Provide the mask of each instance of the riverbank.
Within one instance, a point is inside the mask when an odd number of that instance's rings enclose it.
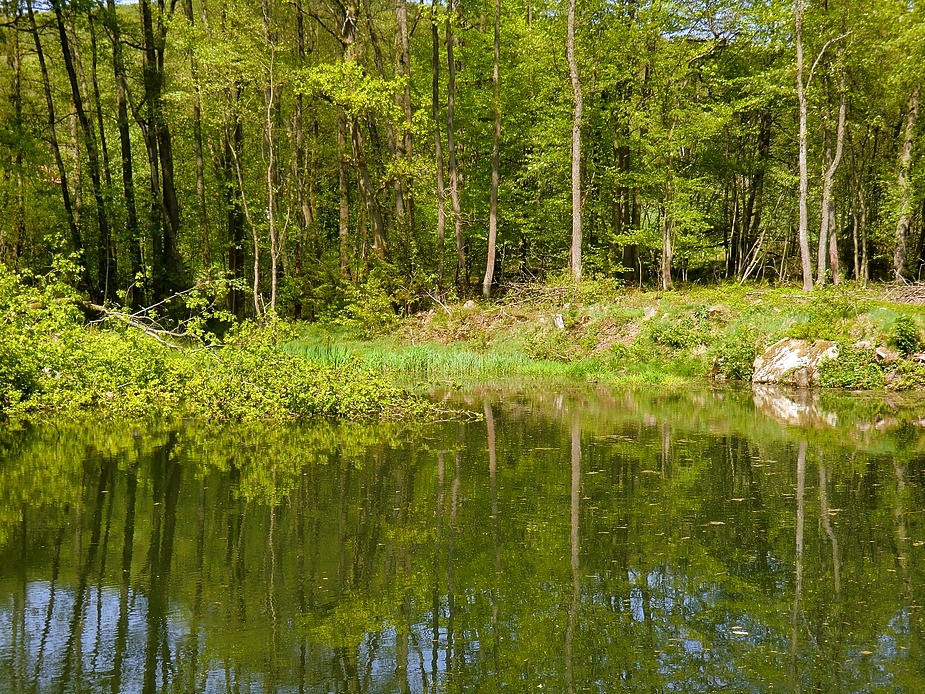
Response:
[[[925,387],[925,365],[903,357],[921,351],[925,312],[925,288],[884,286],[824,288],[807,294],[794,287],[740,286],[736,284],[659,292],[622,288],[600,283],[587,283],[577,286],[518,286],[496,301],[442,304],[427,311],[383,326],[355,322],[308,326],[284,349],[319,364],[339,364],[356,357],[375,371],[417,381],[466,381],[513,376],[559,376],[604,383],[632,385],[679,385],[708,379],[750,381],[755,356],[784,337],[838,342],[843,356],[820,370],[822,386],[862,390],[909,390]]]

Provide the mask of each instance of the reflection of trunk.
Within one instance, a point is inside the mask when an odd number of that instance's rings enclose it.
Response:
[[[441,548],[445,493],[445,454],[441,449],[438,453],[437,470],[437,485],[436,524],[435,543],[433,561],[432,620],[431,678],[433,683],[438,682],[439,666],[440,615],[441,605],[440,582],[440,564],[439,560]]]
[[[49,599],[45,615],[35,663],[33,691],[38,691],[38,679],[41,673],[45,650],[51,630],[55,608],[59,574],[60,568],[61,548],[63,541],[65,527],[62,525],[57,534],[55,544],[54,558],[49,586]]]
[[[897,555],[896,557],[905,594],[906,602],[905,608],[909,613],[914,610],[914,602],[913,589],[907,558],[910,549],[908,533],[905,520],[905,505],[907,492],[906,485],[906,471],[904,467],[894,461],[894,468],[897,480],[897,501],[894,513],[896,525]]]
[[[494,659],[495,672],[500,672],[501,665],[500,646],[499,604],[501,599],[499,582],[501,577],[501,553],[499,533],[497,464],[495,423],[491,404],[486,400],[484,404],[484,410],[487,432],[487,436],[491,505],[493,560],[494,575],[492,580],[491,601],[492,614],[491,619],[493,642],[492,654]]]
[[[583,113],[583,101],[575,51],[575,22],[576,0],[570,0],[567,24],[567,55],[573,95],[573,110],[571,152],[571,190],[572,212],[572,231],[570,257],[570,267],[573,280],[580,281],[582,273],[582,233],[581,166],[581,124]]]
[[[112,686],[111,690],[113,694],[121,692],[122,665],[126,652],[129,616],[129,590],[134,543],[135,509],[137,486],[137,467],[133,464],[128,471],[126,481],[126,513],[123,537],[119,610],[115,639]]]
[[[493,84],[494,122],[490,200],[489,228],[486,271],[483,282],[483,297],[489,298],[494,277],[495,265],[497,230],[497,210],[498,204],[499,168],[501,130],[501,111],[499,91],[500,35],[500,0],[495,0]]]
[[[432,116],[435,133],[435,158],[436,162],[437,206],[438,217],[437,222],[438,288],[442,291],[444,283],[445,226],[446,222],[444,178],[444,165],[440,124],[439,87],[439,35],[437,23],[437,0],[433,0],[431,10],[432,56]]]
[[[820,461],[819,465],[820,501],[820,518],[825,534],[829,538],[832,548],[833,574],[833,580],[834,596],[837,604],[840,597],[840,557],[838,543],[833,531],[829,517],[829,508],[827,498],[827,491],[828,479],[825,465]]]
[[[898,186],[900,198],[899,207],[899,214],[896,231],[896,246],[894,256],[894,269],[896,280],[902,280],[904,271],[906,250],[906,238],[910,226],[913,208],[910,169],[914,139],[914,133],[919,103],[920,86],[916,86],[909,99],[908,112],[900,160],[898,179]]]
[[[799,615],[802,589],[804,540],[803,536],[805,511],[804,502],[807,442],[800,442],[797,461],[796,508],[795,553],[795,573],[794,596],[791,618],[791,640],[790,669],[791,691],[799,691],[798,650],[798,619]]]
[[[447,604],[448,610],[446,663],[451,674],[455,674],[461,662],[462,655],[455,642],[456,636],[454,629],[456,612],[455,605],[454,547],[455,543],[456,526],[460,489],[462,456],[461,452],[457,451],[455,457],[454,477],[451,489],[450,518],[448,535],[447,576]]]
[[[153,453],[152,460],[152,487],[153,505],[150,544],[148,558],[150,581],[146,622],[146,641],[143,691],[147,694],[157,691],[158,663],[166,671],[170,654],[167,642],[168,588],[172,557],[176,515],[182,469],[172,456],[177,434],[172,433],[166,443]]]
[[[579,555],[579,524],[580,502],[581,462],[581,432],[576,414],[573,419],[571,427],[571,485],[570,508],[570,552],[572,585],[572,596],[568,614],[568,621],[565,647],[567,688],[570,693],[574,691],[573,654],[573,640],[577,623],[580,600]]]
[[[91,524],[91,535],[86,557],[80,557],[84,562],[80,570],[75,591],[71,621],[69,627],[61,678],[63,682],[73,681],[71,670],[76,659],[78,671],[78,681],[82,661],[80,650],[82,646],[85,601],[87,596],[89,575],[98,553],[102,528],[103,508],[109,488],[109,481],[113,466],[112,462],[100,464],[99,479]],[[77,532],[81,533],[83,529],[77,524]]]
[[[189,645],[188,649],[190,661],[189,666],[190,678],[186,685],[190,692],[196,689],[199,670],[200,640],[200,627],[202,616],[202,607],[204,580],[203,572],[204,564],[204,555],[206,490],[205,479],[200,480],[197,510],[195,589],[192,614],[189,631]]]

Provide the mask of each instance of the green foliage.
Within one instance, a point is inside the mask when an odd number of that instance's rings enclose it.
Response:
[[[428,417],[435,411],[427,403],[405,392],[355,359],[331,361],[321,364],[284,351],[278,345],[292,337],[290,329],[273,318],[264,323],[245,322],[232,329],[221,346],[200,349],[184,348],[170,349],[138,330],[124,326],[84,325],[78,297],[60,279],[60,269],[29,284],[0,265],[0,413],[26,414],[90,410],[113,417],[186,416],[211,420],[304,419],[316,416],[354,418]],[[198,331],[199,322],[188,322]]]
[[[892,327],[890,337],[890,343],[897,348],[901,355],[905,356],[919,351],[922,346],[921,338],[918,326],[914,318],[906,314],[901,314],[895,320]]]
[[[705,337],[702,332],[703,327],[697,315],[682,314],[677,316],[668,316],[650,322],[647,327],[647,335],[655,344],[663,346],[673,350],[680,350],[689,349],[697,345],[704,343]]]
[[[790,337],[807,340],[829,340],[838,341],[846,335],[849,319],[855,318],[865,310],[865,304],[850,290],[843,286],[828,286],[815,290],[809,298],[807,310],[808,319],[794,326],[789,332]]]
[[[819,366],[819,384],[824,387],[857,390],[871,390],[883,388],[886,382],[886,371],[882,363],[877,361],[875,351],[871,349],[848,347],[842,347],[837,359],[825,360]]]
[[[724,339],[712,350],[714,363],[717,375],[729,380],[750,381],[752,377],[754,362],[759,350],[755,344],[753,336],[744,332],[734,331],[725,335]]]

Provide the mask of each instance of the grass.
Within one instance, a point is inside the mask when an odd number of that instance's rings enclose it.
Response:
[[[865,341],[873,346],[890,344],[898,317],[921,329],[925,322],[925,307],[885,302],[883,289],[828,288],[807,294],[794,287],[724,285],[686,288],[668,292],[614,290],[611,284],[596,292],[594,282],[579,286],[540,287],[467,308],[458,303],[400,320],[389,332],[368,338],[369,326],[308,325],[285,349],[320,364],[340,365],[354,358],[380,373],[411,381],[470,381],[514,377],[562,377],[602,383],[678,385],[713,377],[748,381],[754,356],[782,337],[835,340],[846,346]],[[560,315],[566,328],[556,329],[555,316]]]

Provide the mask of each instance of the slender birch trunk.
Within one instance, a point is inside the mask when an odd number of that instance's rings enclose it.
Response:
[[[492,156],[489,227],[486,270],[483,282],[483,295],[486,299],[490,297],[492,283],[494,278],[496,255],[498,211],[498,194],[500,171],[501,112],[499,71],[500,57],[500,0],[495,0],[494,33],[493,92],[494,110],[494,130]]]
[[[811,291],[813,287],[812,268],[808,237],[808,213],[807,209],[808,189],[807,144],[807,102],[804,81],[804,56],[802,35],[805,6],[803,0],[795,0],[794,12],[795,16],[795,35],[797,70],[797,91],[799,114],[799,218],[798,236],[800,248],[804,291]]]
[[[575,22],[576,0],[570,0],[568,15],[567,38],[567,53],[574,104],[571,147],[572,228],[570,263],[572,277],[576,282],[580,281],[582,273],[582,236],[581,165],[581,124],[583,112],[583,100],[575,52]]]
[[[452,26],[452,19],[455,14],[456,5],[452,3],[447,12],[446,23],[446,38],[448,70],[447,117],[450,194],[453,212],[457,256],[456,283],[460,290],[465,289],[466,279],[465,273],[466,261],[461,211],[459,197],[459,179],[457,167],[454,126],[455,108],[455,86],[456,68],[454,54],[454,38]]]
[[[906,240],[910,225],[913,209],[910,170],[915,128],[919,103],[920,86],[917,85],[910,96],[899,167],[898,184],[900,195],[899,215],[896,231],[896,246],[894,256],[894,271],[896,280],[903,280],[905,268]]]
[[[435,151],[437,182],[437,245],[438,267],[438,288],[442,292],[444,286],[445,266],[445,232],[446,220],[444,170],[444,163],[440,122],[439,83],[439,34],[437,20],[437,0],[433,0],[431,8],[432,62],[432,116],[434,127]]]

